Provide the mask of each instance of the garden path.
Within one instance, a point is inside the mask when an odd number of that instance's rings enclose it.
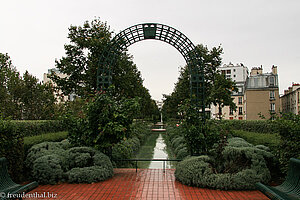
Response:
[[[164,174],[162,169],[139,169],[136,174],[135,169],[114,169],[114,175],[111,179],[101,182],[90,184],[70,184],[66,183],[54,185],[43,185],[30,192],[29,194],[34,195],[52,194],[53,195],[57,194],[56,199],[65,200],[100,200],[104,199],[107,200],[114,199],[118,200],[137,199],[150,200],[154,199],[167,200],[171,200],[176,199],[181,200],[216,200],[220,199],[227,200],[267,200],[268,198],[258,191],[224,191],[191,187],[184,185],[177,181],[175,181],[174,170],[168,168]],[[52,198],[45,198],[25,198],[28,199],[53,199]]]

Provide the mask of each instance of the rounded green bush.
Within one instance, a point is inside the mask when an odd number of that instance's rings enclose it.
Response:
[[[102,181],[112,177],[113,174],[112,171],[108,170],[105,168],[101,166],[90,166],[92,167],[74,168],[67,172],[68,180],[71,183],[89,183]]]
[[[63,179],[63,176],[64,172],[61,166],[62,161],[62,157],[59,156],[54,154],[52,155],[46,155],[36,159],[33,163],[33,167],[32,174],[36,181],[40,184],[54,184]]]
[[[68,142],[64,141],[62,142],[46,142],[39,144],[35,145],[30,149],[26,162],[31,172],[33,179],[37,181],[41,184],[54,184],[58,182],[62,182],[66,181],[70,182],[87,183],[99,181],[104,180],[113,176],[113,167],[111,162],[109,158],[104,154],[99,151],[94,149],[90,147],[75,147],[68,149]]]
[[[212,156],[208,156],[190,157],[177,164],[175,175],[176,179],[184,184],[193,186],[229,190],[236,190],[255,189],[255,183],[260,182],[267,183],[270,179],[270,172],[267,166],[267,161],[274,156],[265,150],[261,146],[258,148],[248,143],[244,140],[240,138],[231,138],[221,154],[216,157]]]

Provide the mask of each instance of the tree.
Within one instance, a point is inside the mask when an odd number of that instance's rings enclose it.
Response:
[[[22,112],[22,118],[25,119],[33,120],[44,119],[52,119],[55,115],[54,111],[55,103],[56,100],[54,96],[54,90],[51,84],[45,84],[39,83],[38,79],[30,74],[27,70],[23,75],[22,106],[23,107]]]
[[[10,117],[13,119],[21,119],[22,114],[21,109],[22,111],[22,105],[21,101],[22,93],[21,95],[22,89],[22,81],[19,72],[18,73],[16,69],[12,64],[12,62],[7,54],[1,54],[0,52],[0,109],[2,117],[6,118]]]
[[[111,41],[113,33],[107,24],[102,22],[98,18],[90,22],[86,21],[82,26],[70,26],[68,37],[71,43],[64,46],[66,55],[56,62],[56,68],[62,73],[68,76],[62,79],[53,72],[50,77],[56,84],[58,88],[62,90],[64,94],[69,94],[74,93],[78,95],[82,98],[89,98],[91,94],[92,96],[95,95],[97,87],[97,68],[103,64],[100,61],[100,57],[105,50],[107,48],[111,45]],[[143,86],[143,82],[141,75],[136,66],[132,61],[132,57],[125,52],[120,52],[116,55],[114,64],[111,68],[112,72],[112,82],[115,87],[114,96],[119,98],[124,97],[128,98],[141,97],[139,102],[141,106],[143,116],[156,112],[153,109],[149,114],[149,110],[152,100],[148,90]]]
[[[30,74],[27,70],[22,77],[13,65],[8,55],[0,53],[0,62],[1,66],[0,71],[0,109],[2,117],[6,118],[17,119],[52,119],[54,116],[55,99],[54,97],[52,85],[39,83],[38,79]]]
[[[205,98],[206,96],[205,103],[206,105],[210,105],[214,99],[211,96],[214,85],[215,76],[219,73],[218,68],[221,64],[222,60],[221,55],[223,53],[223,49],[219,46],[220,47],[213,47],[210,51],[207,47],[200,44],[195,47],[195,50],[199,56],[203,59],[204,72],[205,84]],[[176,116],[178,112],[178,106],[182,104],[185,100],[190,98],[190,73],[187,65],[181,69],[179,78],[171,95],[167,96],[164,102],[163,111],[167,113],[172,116]]]
[[[231,96],[231,95],[233,91],[237,92],[237,87],[236,87],[234,82],[230,79],[226,79],[225,75],[218,73],[216,73],[212,82],[213,84],[211,89],[211,93],[209,97],[209,102],[211,102],[216,106],[218,106],[219,112],[219,119],[223,118],[222,117],[222,108],[225,106],[230,106],[231,109],[236,110],[236,105],[233,101],[233,99]]]

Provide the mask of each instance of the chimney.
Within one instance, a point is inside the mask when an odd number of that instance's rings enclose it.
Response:
[[[262,67],[253,67],[251,70],[250,75],[253,76],[260,74],[262,74],[262,70],[263,72]]]
[[[277,73],[277,66],[274,66],[273,64],[272,68],[272,72],[275,76]]]

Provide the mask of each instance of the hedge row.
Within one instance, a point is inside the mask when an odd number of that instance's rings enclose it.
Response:
[[[26,155],[29,149],[34,145],[44,142],[59,142],[67,138],[68,136],[68,132],[64,131],[63,132],[59,132],[47,133],[39,135],[34,136],[24,137],[24,147],[25,155]]]
[[[278,149],[280,142],[280,136],[277,134],[262,133],[252,132],[240,130],[234,130],[232,134],[233,136],[240,137],[244,139],[248,142],[255,145],[263,145],[269,147],[272,152],[275,153]]]
[[[22,132],[22,133],[25,137],[28,136],[32,136],[39,135],[44,133],[55,132],[66,131],[67,129],[67,127],[64,121],[56,120],[35,120],[37,121],[29,120],[19,120],[17,121],[4,121],[4,123],[8,123],[15,128]]]
[[[13,122],[0,120],[0,157],[5,157],[8,161],[8,170],[11,176],[14,181],[18,182],[22,181],[23,177],[23,173],[24,151],[24,135],[22,131],[12,124],[12,123]]]
[[[151,132],[151,128],[150,130],[151,125],[147,123],[141,122],[137,122],[132,125],[132,138],[131,138],[124,140],[113,146],[112,151],[112,158],[113,160],[122,159],[130,159],[134,157],[134,156],[138,151],[140,147],[145,141]],[[133,163],[116,161],[117,162],[113,162],[114,166],[117,167],[131,167]]]
[[[167,127],[167,131],[165,135],[164,134],[164,139],[168,148],[170,148],[177,159],[183,159],[188,156],[189,156],[189,153],[183,136],[179,128],[174,125],[170,125]]]
[[[263,133],[278,133],[278,129],[273,125],[277,122],[274,121],[266,120],[221,120],[218,122],[223,123],[224,123],[231,126],[234,130],[240,130],[252,132]]]

